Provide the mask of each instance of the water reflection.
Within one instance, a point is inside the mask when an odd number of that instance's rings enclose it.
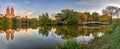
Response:
[[[27,27],[20,28],[20,27],[15,29],[11,29],[13,28],[6,30],[1,30],[0,33],[1,31],[0,35],[1,39],[0,37],[0,49],[19,49],[17,48],[22,49],[37,49],[35,48],[40,49],[55,49],[56,44],[61,44],[65,42],[69,39],[74,39],[79,42],[86,44],[87,43],[91,40],[97,37],[99,37],[103,35],[104,35],[104,30],[110,27],[108,26],[101,26],[97,28],[98,27],[84,26],[39,26],[41,27],[26,28]]]
[[[14,37],[14,34],[15,30],[12,30],[10,29],[5,31],[6,35],[7,42],[8,41],[11,39],[12,41]]]

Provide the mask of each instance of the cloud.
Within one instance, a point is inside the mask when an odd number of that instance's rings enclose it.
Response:
[[[31,17],[35,10],[28,10],[30,11],[24,10],[16,10],[15,13],[18,17],[19,16],[23,17],[27,16]],[[19,11],[20,11],[20,12],[19,13]]]
[[[15,6],[15,5],[18,6],[18,5],[25,5],[25,4],[29,4],[30,3],[30,1],[21,2],[21,3],[7,3],[7,4],[5,4],[7,6],[9,5],[9,6]],[[3,5],[4,5],[4,4]]]
[[[31,16],[32,15],[34,11],[32,10],[33,11],[29,11],[22,15],[25,16]]]
[[[80,0],[73,3],[76,5],[84,11],[93,12],[95,11],[101,13],[101,10],[106,7],[109,6],[115,6],[120,7],[119,3],[120,5],[120,0]]]
[[[119,4],[120,2],[120,0],[80,0],[74,3],[77,5],[90,6],[100,6],[108,4]]]
[[[79,1],[78,1],[74,4],[79,5],[88,6],[92,6],[99,5],[102,4],[100,2],[102,1],[98,0],[88,0],[90,1],[86,0],[81,0]]]
[[[29,4],[30,2],[31,1],[26,1],[22,3],[17,4],[20,5]]]

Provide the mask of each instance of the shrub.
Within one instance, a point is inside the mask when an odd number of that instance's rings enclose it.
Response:
[[[105,30],[105,34],[111,34],[112,32],[112,28],[109,28]]]

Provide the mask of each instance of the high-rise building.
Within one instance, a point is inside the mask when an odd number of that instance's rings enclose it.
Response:
[[[14,8],[12,7],[10,10],[9,5],[6,10],[6,15],[5,16],[9,18],[13,18],[15,16],[14,12]]]

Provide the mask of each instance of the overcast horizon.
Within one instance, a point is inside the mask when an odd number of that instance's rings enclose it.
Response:
[[[15,15],[21,15],[19,16],[24,15],[26,15],[34,17],[39,17],[37,16],[43,14],[41,13],[46,13],[46,12],[50,15],[55,14],[59,12],[64,9],[73,9],[74,11],[83,12],[91,12],[89,13],[94,12],[96,12],[101,13],[102,9],[106,9],[104,8],[108,6],[113,6],[120,7],[119,5],[120,1],[118,0],[0,0],[1,1],[0,4],[1,2],[0,6],[0,10],[1,12],[0,13],[3,14],[1,13],[5,14],[5,10],[7,7],[8,6],[16,8],[15,9]]]

